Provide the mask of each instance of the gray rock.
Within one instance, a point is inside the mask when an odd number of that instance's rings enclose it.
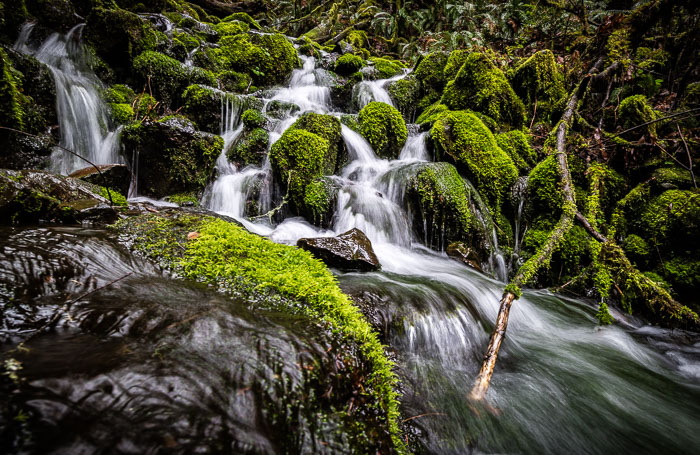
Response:
[[[378,260],[374,252],[370,241],[366,235],[358,229],[354,228],[336,237],[302,238],[297,242],[297,246],[312,253],[315,256],[325,262],[328,266],[337,268],[343,270],[348,270],[371,271],[380,269],[381,265]]]
[[[106,165],[98,165],[99,171],[94,167],[90,166],[74,172],[69,175],[69,177],[81,179],[90,183],[114,189],[126,196],[128,193],[131,176],[130,172],[126,166],[121,164],[108,164]]]

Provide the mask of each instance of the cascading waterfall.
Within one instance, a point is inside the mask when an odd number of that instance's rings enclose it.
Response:
[[[392,82],[404,78],[407,74],[401,74],[388,79],[381,79],[370,81],[362,81],[355,85],[353,89],[353,104],[358,111],[368,104],[373,101],[381,102],[394,106],[393,102],[387,90],[388,85]]]
[[[700,436],[696,430],[700,408],[700,340],[696,334],[646,327],[633,318],[612,310],[619,324],[601,328],[596,325],[594,305],[584,301],[562,298],[545,291],[527,291],[512,309],[508,341],[504,344],[487,401],[494,408],[477,410],[467,399],[495,318],[506,273],[490,214],[475,189],[466,181],[471,208],[481,223],[492,254],[490,269],[501,281],[492,279],[421,245],[411,234],[410,218],[402,208],[405,184],[413,168],[429,158],[425,145],[426,133],[411,134],[398,160],[379,160],[363,137],[344,125],[341,132],[351,161],[335,179],[340,186],[337,208],[331,230],[318,229],[300,218],[290,218],[275,226],[243,219],[246,190],[253,184],[252,176],[264,170],[253,167],[226,173],[225,154],[219,166],[220,179],[214,184],[208,206],[240,218],[250,230],[270,237],[273,241],[294,244],[299,237],[332,236],[356,226],[369,236],[384,270],[372,273],[338,273],[342,289],[351,294],[355,291],[377,295],[384,304],[376,308],[388,317],[386,341],[396,353],[405,388],[403,415],[419,416],[412,420],[428,453],[610,453],[635,451],[641,453],[679,453],[700,445]],[[313,59],[305,57],[303,68],[294,72],[291,85],[276,92],[272,98],[324,113],[333,111],[325,95],[327,87],[319,83]],[[273,142],[299,117],[292,116],[278,122],[270,136]],[[237,120],[223,128],[232,138],[241,130]],[[518,220],[524,203],[520,197]],[[522,237],[518,224],[516,238]]]
[[[83,25],[77,25],[64,35],[55,33],[48,37],[37,49],[29,45],[33,24],[29,23],[24,25],[20,35],[14,47],[18,51],[33,56],[50,68],[56,85],[57,103],[57,115],[61,133],[60,146],[73,152],[95,164],[111,164],[124,162],[119,153],[119,135],[121,128],[108,129],[109,122],[108,109],[99,95],[102,84],[89,67],[89,57],[79,40]],[[57,148],[51,158],[51,171],[66,174],[88,166],[88,162],[63,150]]]

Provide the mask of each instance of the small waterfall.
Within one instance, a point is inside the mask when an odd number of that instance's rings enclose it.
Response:
[[[309,56],[300,56],[304,66],[300,69],[295,69],[292,74],[291,81],[288,87],[279,89],[272,99],[292,103],[300,107],[302,112],[311,111],[322,113],[330,111],[330,88],[324,84],[326,83],[328,78],[324,77],[321,69],[316,69],[316,63],[314,58]]]
[[[429,155],[426,144],[428,132],[422,132],[422,133],[408,137],[406,143],[401,152],[399,158],[400,160],[421,161],[429,161]]]
[[[368,104],[373,101],[382,102],[394,106],[394,104],[387,90],[388,85],[392,82],[404,78],[406,74],[401,74],[388,79],[382,79],[370,81],[364,81],[360,82],[354,86],[352,95],[353,99],[353,105],[358,111]]]
[[[109,121],[108,109],[100,96],[101,82],[89,68],[89,56],[79,41],[83,24],[76,26],[64,35],[53,33],[36,50],[28,44],[33,24],[25,24],[14,47],[18,51],[31,55],[49,67],[53,75],[56,86],[57,100],[57,113],[61,135],[60,146],[74,152],[95,164],[124,163],[119,153],[119,137],[121,128],[108,129]],[[66,174],[88,166],[87,162],[61,149],[56,149],[51,158],[51,171]]]

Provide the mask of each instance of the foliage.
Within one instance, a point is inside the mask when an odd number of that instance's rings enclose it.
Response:
[[[508,132],[495,135],[496,141],[499,147],[509,155],[518,169],[523,173],[531,169],[537,163],[537,155],[530,144],[530,140],[527,135],[520,130],[513,130]]]

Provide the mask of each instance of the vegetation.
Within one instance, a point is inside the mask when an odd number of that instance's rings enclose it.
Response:
[[[371,102],[360,111],[359,116],[360,132],[370,144],[378,157],[393,159],[397,158],[407,139],[407,129],[403,118],[400,112],[393,107],[387,104],[379,102]]]

